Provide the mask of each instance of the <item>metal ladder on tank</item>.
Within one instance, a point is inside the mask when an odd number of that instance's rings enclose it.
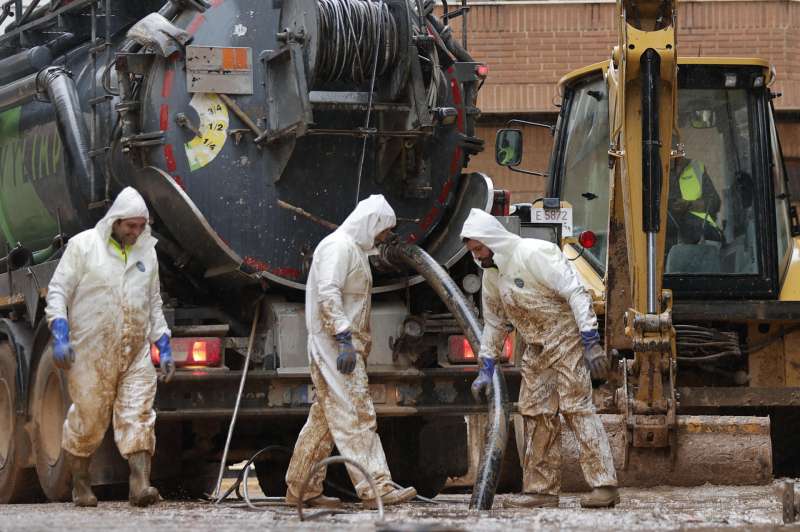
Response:
[[[103,104],[110,103],[114,96],[103,88],[102,94],[98,96],[97,91],[97,61],[98,55],[103,55],[103,76],[105,76],[110,62],[111,41],[110,36],[110,6],[111,0],[98,0],[91,4],[91,46],[88,51],[91,56],[91,98],[89,102],[91,109],[90,136],[90,146],[89,155],[92,160],[90,181],[93,185],[92,190],[95,191],[96,167],[96,161],[99,156],[107,157],[112,146],[97,147],[97,107]],[[107,207],[110,202],[110,170],[104,173],[105,177],[104,192],[102,199],[96,200],[89,204],[90,210]],[[104,19],[104,36],[99,39],[97,33],[98,5],[102,5],[102,15]]]

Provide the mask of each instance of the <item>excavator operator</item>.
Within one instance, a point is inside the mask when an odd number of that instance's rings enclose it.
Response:
[[[717,217],[721,204],[720,197],[715,188],[704,163],[696,159],[685,157],[680,159],[672,166],[668,208],[670,221],[677,229],[678,242],[686,244],[695,244],[703,240],[717,241],[721,242],[723,238],[721,229],[718,225]]]
[[[675,160],[671,166],[668,205],[670,243],[695,244],[706,241],[723,242],[724,238],[717,218],[721,205],[721,199],[708,172],[706,164],[699,159],[686,156]],[[687,133],[693,130],[709,130],[715,127],[716,115],[705,100],[693,100],[684,103],[685,107],[678,115],[678,127]],[[679,137],[673,136],[673,145],[677,145]],[[688,146],[697,151],[701,146]]]

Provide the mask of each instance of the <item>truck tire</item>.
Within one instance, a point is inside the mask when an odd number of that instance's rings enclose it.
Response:
[[[265,460],[258,460],[254,463],[259,486],[264,494],[269,497],[281,497],[285,496],[287,489],[285,478],[289,463],[290,455],[284,455],[281,453],[274,453],[271,457]]]
[[[30,443],[24,427],[24,417],[16,414],[17,389],[16,384],[16,357],[8,341],[3,339],[0,343],[0,504],[10,503],[33,502],[42,498],[35,471],[32,467],[27,467],[30,450]]]
[[[42,490],[50,501],[71,501],[71,479],[61,442],[64,421],[71,402],[68,392],[66,375],[54,365],[52,358],[52,346],[48,344],[38,364],[33,391],[33,435],[36,471]]]
[[[181,500],[208,499],[213,493],[216,483],[219,466],[219,462],[206,462],[195,461],[183,463],[179,475],[157,480],[153,482],[159,491],[162,498],[169,500]]]

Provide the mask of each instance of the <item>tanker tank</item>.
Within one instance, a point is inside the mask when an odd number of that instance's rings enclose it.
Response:
[[[101,218],[120,189],[134,185],[148,201],[159,256],[161,288],[178,371],[175,381],[156,395],[161,445],[171,446],[166,463],[154,463],[154,478],[170,479],[193,494],[211,492],[197,462],[220,464],[225,420],[231,419],[237,380],[249,374],[241,411],[248,437],[230,439],[232,456],[249,456],[264,444],[292,447],[311,396],[302,292],[315,246],[365,197],[380,192],[399,216],[394,265],[377,256],[371,318],[370,384],[375,386],[379,430],[391,431],[393,450],[387,453],[395,480],[433,497],[451,477],[476,477],[479,508],[490,507],[505,444],[509,407],[500,372],[490,410],[490,434],[481,463],[469,465],[465,416],[486,410],[470,397],[478,330],[475,289],[462,291],[452,278],[475,279],[476,265],[468,259],[458,233],[471,208],[492,209],[496,195],[488,176],[465,171],[470,157],[484,148],[475,134],[476,98],[487,72],[454,36],[448,19],[468,14],[465,4],[435,17],[431,0],[33,0],[27,9],[13,5],[14,21],[0,38],[0,244],[8,251],[0,262],[0,351],[14,352],[12,363],[0,365],[0,381],[19,387],[12,404],[0,393],[0,410],[31,417],[31,443],[12,452],[0,474],[0,503],[25,499],[27,491],[5,472],[24,471],[50,500],[65,500],[71,494],[58,431],[70,402],[52,360],[43,297],[66,241]],[[285,464],[274,457],[255,462],[264,493],[284,492]],[[96,459],[95,485],[127,481],[109,453]],[[26,436],[20,424],[0,435],[0,447]]]
[[[459,224],[470,207],[487,208],[491,201],[491,182],[483,175],[461,173],[470,156],[482,150],[482,141],[474,137],[475,102],[482,71],[434,15],[432,4],[408,0],[287,0],[265,3],[259,0],[170,1],[166,3],[109,1],[109,17],[91,2],[77,0],[38,8],[0,39],[0,52],[19,74],[0,88],[0,162],[4,171],[0,184],[0,228],[6,241],[36,251],[49,247],[57,234],[73,235],[98,220],[120,186],[134,185],[151,204],[162,252],[198,283],[220,288],[266,280],[272,285],[303,288],[313,250],[330,229],[283,206],[289,205],[338,224],[360,200],[373,193],[383,193],[398,213],[400,239],[425,247],[439,262],[449,265],[464,253],[451,224]],[[402,285],[391,275],[378,278],[378,291]],[[51,39],[58,20],[67,20],[69,35]],[[28,58],[55,57],[45,69]],[[31,46],[19,49],[20,34]]]

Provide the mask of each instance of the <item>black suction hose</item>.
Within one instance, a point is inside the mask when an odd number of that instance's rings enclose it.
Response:
[[[89,156],[89,137],[86,125],[82,115],[80,103],[75,83],[66,69],[57,65],[41,70],[35,79],[38,91],[46,93],[54,108],[61,138],[71,162],[73,173],[77,176],[83,196],[90,203],[98,200],[99,190],[92,171],[92,163]]]
[[[472,57],[453,36],[452,31],[449,26],[445,26],[437,17],[430,13],[426,18],[431,24],[437,33],[439,34],[448,50],[453,54],[458,61],[465,62],[472,62],[476,61]]]
[[[428,254],[418,246],[400,243],[393,243],[383,248],[383,257],[391,263],[404,265],[417,272],[434,290],[451,312],[463,330],[474,352],[479,353],[482,328],[472,308],[456,284],[444,269]],[[471,509],[486,510],[491,509],[498,482],[501,464],[507,440],[510,415],[510,406],[503,372],[498,369],[494,374],[488,408],[488,422],[483,452],[481,457],[470,504]]]

